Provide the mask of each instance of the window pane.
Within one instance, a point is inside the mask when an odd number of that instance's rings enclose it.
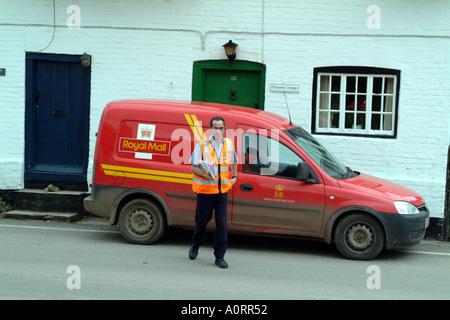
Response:
[[[380,125],[381,115],[379,114],[372,114],[371,129],[374,130],[380,130]]]
[[[359,113],[358,112],[357,117],[356,129],[365,129],[365,117],[366,117],[365,113]]]
[[[355,95],[346,95],[346,110],[351,111],[355,110]]]
[[[340,94],[332,94],[331,97],[331,109],[334,110],[339,110],[340,102]]]
[[[340,87],[341,77],[339,76],[332,76],[332,85],[331,90],[335,92],[340,92]]]
[[[321,93],[319,97],[319,109],[323,109],[328,110],[329,108],[329,94],[327,93]]]
[[[332,112],[331,115],[331,128],[339,128],[339,118],[340,114],[337,112]]]
[[[381,111],[381,96],[373,96],[372,99],[372,111],[377,112]]]
[[[375,77],[373,80],[373,93],[378,93],[378,94],[382,92],[382,83],[383,78],[379,77]]]
[[[354,122],[354,113],[350,113],[346,112],[345,117],[345,128],[349,129],[353,128]]]
[[[384,92],[389,94],[393,94],[394,90],[394,78],[385,78],[385,85]]]
[[[320,78],[320,91],[330,91],[330,76],[326,75],[322,75]]]
[[[295,178],[297,170],[298,163],[303,161],[296,153],[286,146],[278,141],[262,135],[251,134],[245,133],[243,141],[243,153],[244,157],[243,172],[264,175],[273,175],[290,178]]]
[[[391,96],[385,96],[384,98],[384,102],[383,111],[386,112],[392,112],[393,108],[393,97]]]
[[[350,93],[355,92],[356,84],[356,77],[354,76],[348,76],[346,82],[347,80],[346,91],[346,92]]]
[[[274,174],[277,176],[289,178],[296,178],[298,163],[303,161],[297,154],[285,145],[273,139],[269,139],[272,144],[278,144],[278,148],[275,147],[275,150],[279,149],[279,160],[277,157],[273,157],[270,159],[271,163],[276,165],[271,165],[271,167],[278,168],[278,171]],[[275,162],[278,160],[279,162],[277,167]]]
[[[366,109],[366,96],[364,95],[358,95],[357,98],[357,111],[365,111]]]
[[[328,128],[328,112],[319,112],[319,128]]]
[[[361,93],[366,93],[367,91],[367,77],[358,77],[358,92]]]
[[[383,130],[386,130],[391,131],[392,129],[392,118],[393,120],[392,114],[385,114],[383,118],[384,118],[383,123]]]
[[[242,166],[243,172],[260,174],[260,167],[259,163],[263,162],[264,164],[268,164],[267,153],[267,140],[264,136],[260,136],[252,133],[245,133],[243,136],[243,141],[242,145],[243,149],[243,154],[244,162]],[[262,160],[259,148],[260,149],[264,149],[264,156]],[[258,137],[262,137],[260,141],[258,141]]]

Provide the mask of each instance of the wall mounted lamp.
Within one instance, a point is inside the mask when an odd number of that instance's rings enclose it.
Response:
[[[84,67],[89,67],[91,64],[91,55],[89,55],[85,52],[80,58],[81,64]]]
[[[228,40],[230,41],[223,45],[224,48],[230,64],[230,69],[232,66],[232,61],[236,59],[236,49],[238,45],[239,44],[234,43],[230,40]]]

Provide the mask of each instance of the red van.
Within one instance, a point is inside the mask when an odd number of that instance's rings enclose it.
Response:
[[[209,136],[209,119],[220,114],[226,121],[226,136],[234,141],[239,160],[237,182],[229,192],[228,231],[310,237],[320,239],[329,244],[333,243],[345,258],[366,260],[375,258],[383,249],[403,248],[418,244],[425,234],[429,221],[429,213],[422,196],[400,185],[352,170],[341,163],[306,131],[283,117],[265,111],[233,106],[209,103],[148,100],[125,100],[111,102],[105,107],[100,122],[95,150],[92,194],[83,201],[86,211],[98,216],[109,218],[111,224],[118,224],[125,239],[135,244],[149,244],[157,241],[168,227],[194,228],[196,195],[192,190],[191,166],[189,160],[197,141]]]

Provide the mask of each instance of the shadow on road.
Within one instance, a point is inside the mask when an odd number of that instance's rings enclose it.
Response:
[[[255,252],[282,253],[290,253],[307,254],[312,256],[333,258],[334,259],[344,259],[337,250],[333,244],[329,245],[317,239],[255,234],[251,234],[229,233],[228,242],[228,246],[229,250],[250,250]],[[194,230],[171,228],[166,231],[162,238],[152,245],[159,246],[186,246],[186,251],[191,244],[191,240]],[[392,250],[383,250],[375,260],[379,261],[398,260],[406,259],[410,258],[414,248],[410,250],[404,250],[400,251]],[[116,243],[121,243],[128,244],[119,232],[111,234],[91,234],[90,237],[101,238],[105,241],[112,241]],[[214,236],[213,231],[208,231],[206,243],[203,246],[211,248]],[[118,231],[118,227],[114,226],[113,228]]]
[[[287,237],[268,235],[250,234],[230,233],[228,239],[228,249],[233,249],[271,252],[308,254],[308,255],[341,259],[345,259],[337,250],[333,244],[328,244],[319,240],[309,238]],[[187,249],[191,244],[191,238],[194,230],[182,229],[169,229],[158,243],[165,245],[186,245]],[[405,250],[400,251],[392,250],[383,250],[374,261],[400,260],[410,258],[413,251]],[[208,236],[205,245],[211,247],[214,235],[213,232],[208,232]]]
[[[311,239],[305,238],[286,237],[267,235],[229,233],[228,240],[228,249],[233,250],[237,249],[241,250],[245,250],[289,253],[306,253],[316,255],[335,257],[340,257],[340,255],[336,250],[333,245],[329,245],[323,242]],[[191,244],[191,239],[193,234],[193,230],[183,229],[169,229],[166,233],[159,241],[158,243],[166,245],[186,245],[187,249]],[[212,247],[212,244],[214,236],[213,232],[208,232],[207,239],[204,246]]]

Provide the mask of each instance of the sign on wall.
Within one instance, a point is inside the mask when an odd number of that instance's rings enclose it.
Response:
[[[270,92],[276,92],[295,93],[299,93],[299,84],[294,84],[276,83],[271,83],[270,86]]]

